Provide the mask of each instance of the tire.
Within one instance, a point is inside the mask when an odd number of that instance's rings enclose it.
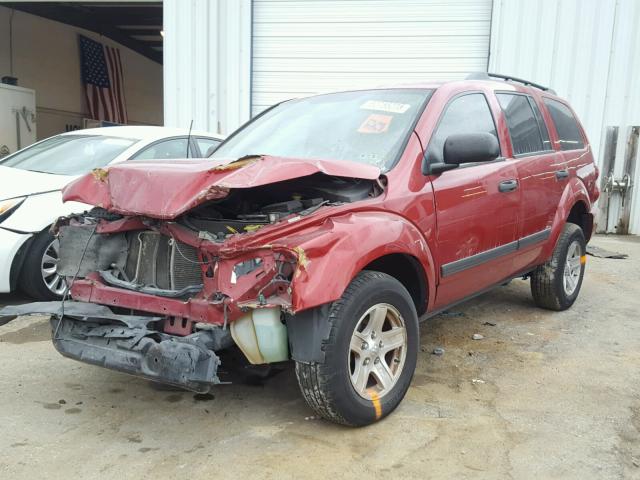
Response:
[[[364,426],[382,419],[394,410],[405,396],[415,371],[419,341],[419,328],[414,302],[402,284],[387,274],[371,271],[362,271],[349,285],[340,299],[334,302],[329,309],[329,334],[322,346],[325,356],[324,363],[310,363],[296,362],[296,374],[301,391],[308,405],[319,415],[328,420],[348,426]],[[377,378],[382,373],[387,387]],[[388,351],[390,345],[403,345]],[[358,387],[354,383],[353,378],[358,380]]]
[[[536,268],[531,274],[531,290],[534,301],[538,307],[556,311],[566,310],[574,303],[580,291],[585,269],[586,243],[582,229],[577,225],[568,222],[564,227],[551,257],[546,263]]]
[[[55,271],[55,264],[52,260],[57,260],[57,240],[47,229],[36,235],[28,251],[22,267],[19,279],[19,285],[21,290],[28,295],[39,300],[58,300],[62,298],[66,284],[64,277],[60,277]],[[51,273],[47,277],[44,273],[44,269]],[[47,281],[52,287],[48,286]],[[47,259],[44,258],[47,253]]]

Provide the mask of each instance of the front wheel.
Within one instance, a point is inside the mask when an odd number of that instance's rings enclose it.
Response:
[[[584,275],[586,259],[586,244],[582,229],[577,225],[568,222],[564,227],[552,255],[551,259],[533,271],[531,277],[531,289],[534,302],[542,308],[559,311],[568,309],[575,301],[579,293]]]
[[[364,426],[381,419],[393,411],[404,397],[408,389],[416,366],[419,337],[418,321],[414,304],[405,287],[392,277],[383,273],[364,270],[353,280],[341,298],[332,304],[329,315],[330,334],[323,344],[325,363],[296,363],[296,373],[302,393],[310,407],[321,416],[329,420],[349,426]]]
[[[19,279],[20,286],[22,291],[32,297],[39,300],[60,300],[64,294],[67,287],[66,279],[57,272],[57,266],[59,259],[59,240],[46,230],[36,235],[25,259]]]

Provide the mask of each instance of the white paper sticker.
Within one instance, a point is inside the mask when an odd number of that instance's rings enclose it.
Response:
[[[361,109],[381,111],[393,113],[405,113],[411,106],[410,104],[406,104],[394,102],[390,102],[373,100],[369,100],[362,105],[361,104]]]

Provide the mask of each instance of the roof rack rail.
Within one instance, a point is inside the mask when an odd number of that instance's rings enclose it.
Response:
[[[511,81],[520,83],[526,86],[531,86],[550,93],[555,95],[556,93],[553,89],[541,85],[527,80],[522,79],[512,76],[493,73],[481,72],[476,72],[469,74],[466,78],[466,80],[482,80],[501,79],[505,81]]]

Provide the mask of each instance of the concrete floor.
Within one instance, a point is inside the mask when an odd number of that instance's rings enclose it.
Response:
[[[379,473],[394,478],[599,478],[640,478],[640,242],[625,238],[597,237],[595,245],[630,254],[627,260],[588,258],[587,273],[579,299],[570,311],[554,313],[534,308],[527,283],[517,280],[421,325],[422,350],[411,389],[397,411],[379,424],[363,429],[348,429],[314,418],[299,394],[293,370],[289,368],[259,385],[237,384],[219,386],[208,399],[195,399],[192,393],[156,390],[144,381],[62,358],[52,349],[47,322],[39,317],[20,318],[0,327],[0,479],[116,478],[120,479],[305,478],[361,477]],[[445,354],[440,357],[430,354],[435,346],[444,346]],[[482,333],[484,340],[471,340],[473,333]],[[3,296],[0,303],[12,301],[12,297]]]

